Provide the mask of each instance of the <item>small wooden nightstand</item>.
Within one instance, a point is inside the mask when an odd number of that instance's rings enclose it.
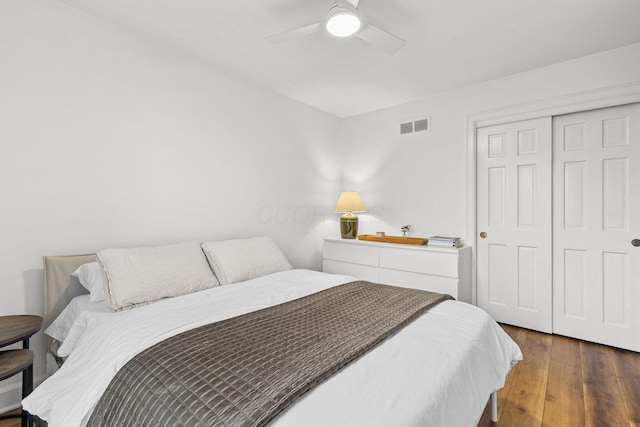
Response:
[[[33,361],[34,357],[33,353],[29,348],[29,341],[30,337],[40,330],[42,323],[42,318],[38,316],[28,315],[14,315],[10,316],[0,316],[0,347],[4,347],[22,341],[24,349],[0,351],[0,381],[1,381],[22,372],[22,399],[30,394],[33,389]],[[22,412],[22,414],[13,414],[0,416],[0,419],[13,418],[22,418],[22,426],[27,426],[27,420],[26,413]]]

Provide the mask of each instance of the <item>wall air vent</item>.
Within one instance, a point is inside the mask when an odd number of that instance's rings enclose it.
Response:
[[[401,123],[400,126],[400,134],[402,135],[406,134],[413,133],[413,122],[407,122],[405,123]]]
[[[425,119],[421,119],[414,121],[414,130],[415,132],[424,131],[428,131],[429,129],[429,119],[427,118],[423,118]]]
[[[419,132],[430,131],[430,117],[427,117],[422,118],[413,120],[400,123],[400,135],[405,135],[414,133]]]

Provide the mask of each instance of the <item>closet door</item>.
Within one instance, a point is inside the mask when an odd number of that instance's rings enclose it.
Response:
[[[633,350],[640,352],[640,239],[640,216],[640,103],[624,106],[597,110],[555,117],[553,122],[554,154],[554,218],[553,329],[555,333]]]
[[[518,326],[550,333],[552,325],[551,209],[552,191],[551,172],[551,117],[477,129],[477,228],[479,235],[477,242],[477,304],[498,321]]]

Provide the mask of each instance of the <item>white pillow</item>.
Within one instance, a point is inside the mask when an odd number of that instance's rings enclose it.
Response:
[[[97,258],[105,278],[104,289],[106,302],[111,308],[118,310],[148,303],[162,298],[178,296],[210,288],[219,284],[208,265],[199,243],[195,242],[184,242],[165,246],[130,248],[114,248],[102,250],[97,253]]]
[[[293,269],[284,255],[271,239],[267,237],[254,238],[202,243],[202,247],[212,269],[218,279],[222,285],[235,283],[263,276],[268,274]]]
[[[82,265],[71,274],[79,279],[79,281],[90,293],[90,301],[93,302],[105,301],[104,290],[104,282],[103,275],[98,262],[90,262]]]
[[[82,295],[72,299],[70,303],[65,308],[61,313],[44,332],[47,335],[61,343],[65,341],[70,331],[83,313],[91,312],[94,313],[114,313],[114,311],[108,307],[104,301],[96,303],[90,302],[90,295]]]

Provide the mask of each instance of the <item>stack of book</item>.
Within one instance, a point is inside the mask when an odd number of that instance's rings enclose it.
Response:
[[[433,236],[428,238],[428,246],[435,246],[448,247],[459,248],[463,246],[461,238],[457,237]]]

